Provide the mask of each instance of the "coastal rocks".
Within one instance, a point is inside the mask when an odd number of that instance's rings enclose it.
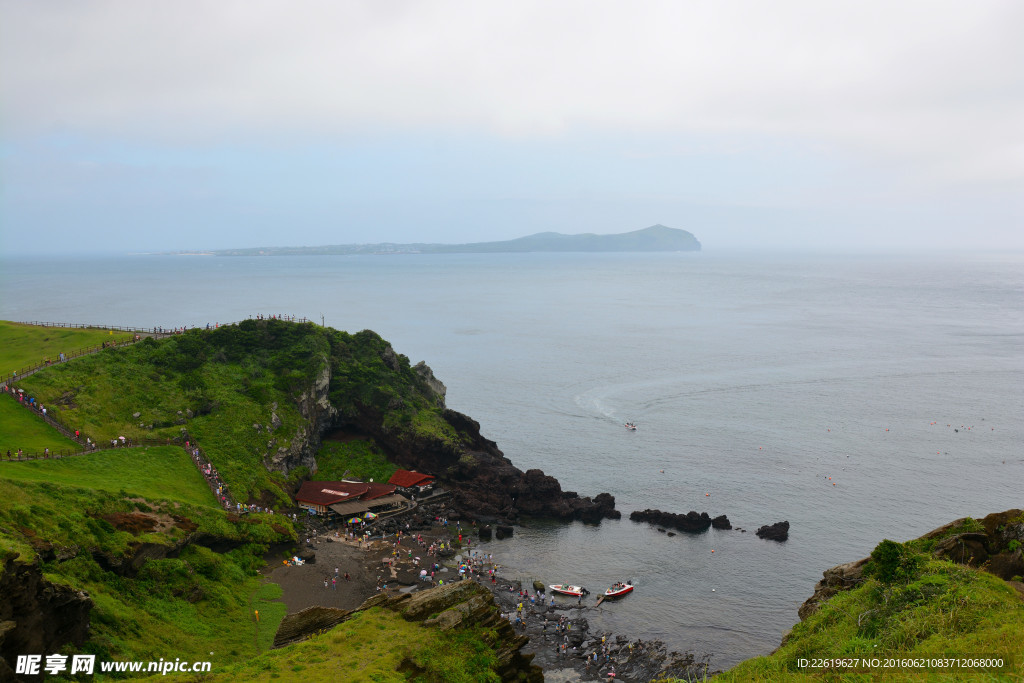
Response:
[[[506,538],[511,538],[513,535],[513,527],[505,525],[497,525],[495,533],[495,538],[498,540],[502,540]]]
[[[287,615],[280,624],[274,638],[274,647],[276,648],[305,639],[316,633],[332,628],[348,619],[352,613],[351,611],[328,607],[314,606],[302,610],[296,613]]]
[[[854,587],[863,581],[863,569],[869,558],[864,558],[857,561],[844,564],[823,571],[823,577],[815,586],[813,595],[804,602],[798,610],[798,615],[801,622],[818,610],[821,604],[839,592]]]
[[[770,525],[766,525],[761,527],[756,531],[756,535],[760,538],[782,542],[788,540],[788,533],[790,525],[788,521],[783,521]]]
[[[68,642],[80,647],[89,636],[89,618],[93,603],[87,592],[53,584],[43,578],[39,563],[23,564],[15,562],[16,553],[0,558],[3,563],[0,569],[0,680],[16,680],[13,670],[18,654],[59,652]]]
[[[988,536],[984,533],[972,533],[968,532],[954,535],[939,540],[933,548],[933,555],[938,559],[946,559],[961,564],[977,567],[983,564],[989,560],[989,554],[986,547]]]
[[[567,521],[577,519],[595,523],[606,517],[615,518],[614,499],[610,494],[599,495],[595,500],[562,490],[558,480],[536,469],[525,472],[517,468],[501,453],[496,444],[481,435],[479,423],[464,414],[449,409],[443,410],[442,417],[459,435],[458,442],[422,435],[412,438],[405,434],[383,428],[384,415],[366,407],[346,425],[340,426],[355,432],[372,436],[388,453],[392,461],[407,469],[436,474],[444,486],[453,496],[451,508],[466,519],[495,518],[511,524],[521,515],[552,518]]]
[[[490,525],[482,525],[478,530],[478,535],[480,540],[491,540],[492,536],[492,529]]]
[[[635,511],[630,514],[630,520],[649,523],[679,530],[688,533],[703,533],[715,523],[706,512],[699,513],[691,511],[684,515],[656,510],[648,509],[643,511]],[[714,528],[728,529],[732,527],[726,516],[722,515],[713,520],[719,524]]]

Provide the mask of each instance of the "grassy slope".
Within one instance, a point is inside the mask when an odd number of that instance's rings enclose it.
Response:
[[[260,582],[253,574],[268,543],[295,537],[290,525],[278,516],[254,516],[232,521],[219,509],[194,504],[211,498],[200,479],[179,447],[118,451],[58,461],[16,464],[0,482],[0,550],[17,551],[26,559],[57,556],[42,566],[49,580],[88,591],[96,604],[92,614],[93,634],[82,650],[106,657],[146,659],[174,656],[195,660],[212,659],[217,670],[232,662],[244,662],[268,647],[285,608],[273,600],[278,587]],[[440,416],[440,410],[402,355],[383,361],[388,344],[370,331],[354,335],[302,325],[254,321],[240,326],[192,333],[103,352],[44,370],[20,385],[96,441],[117,436],[175,438],[186,425],[236,492],[278,491],[279,475],[271,475],[261,466],[269,435],[253,430],[252,423],[269,424],[272,403],[283,424],[272,436],[280,447],[305,423],[293,399],[311,385],[327,361],[332,365],[331,399],[342,412],[353,414],[365,405],[387,415],[390,429],[420,431],[442,438],[458,438]],[[94,554],[129,555],[139,542],[166,544],[182,540],[193,525],[206,534],[237,539],[244,544],[227,555],[196,546],[188,546],[176,557],[148,561],[134,578],[126,578],[101,569]],[[489,657],[478,640],[464,646],[417,627],[416,638],[424,638],[416,656],[428,670],[468,671],[461,680],[485,680],[474,668]],[[360,655],[356,676],[369,669],[394,678],[392,627],[403,628],[384,617],[366,622],[366,641],[354,640],[356,649],[371,648],[383,657]],[[188,520],[159,533],[129,533],[110,524],[117,516],[139,514]],[[380,467],[379,454],[353,453],[359,463]],[[460,653],[463,663],[447,662],[453,652]],[[258,628],[252,615],[255,608],[262,614]],[[347,467],[348,457],[333,464]]]
[[[863,673],[830,672],[827,680],[846,681],[878,680],[895,681],[970,681],[1021,680],[1024,676],[1024,605],[1019,594],[1006,582],[982,571],[941,560],[930,559],[929,551],[935,540],[902,544],[917,563],[909,575],[887,582],[875,577],[867,579],[861,586],[834,596],[809,618],[794,627],[780,649],[768,656],[748,660],[714,679],[723,683],[746,681],[803,681],[822,680],[822,673],[799,669],[796,662],[801,658],[882,658],[987,657],[1004,658],[1005,666],[1000,671],[940,670],[922,672],[899,666],[879,673],[880,679]]]
[[[140,488],[160,483],[130,470],[146,468],[127,460],[120,469],[109,468],[92,473],[98,488],[78,488],[56,483],[0,479],[0,551],[17,551],[25,561],[39,558],[43,549],[64,559],[50,559],[41,565],[45,577],[54,583],[88,591],[95,604],[91,616],[92,632],[82,651],[122,659],[156,659],[176,656],[214,660],[220,664],[246,660],[267,646],[265,637],[258,645],[251,611],[263,584],[255,572],[269,543],[295,538],[290,525],[282,516],[257,515],[235,518],[214,507],[152,498],[145,501],[127,498],[130,494],[112,492],[122,480],[135,480]],[[103,569],[94,556],[98,552],[115,558],[129,554],[138,543],[168,545],[181,541],[195,531],[237,542],[240,546],[224,555],[196,545],[186,545],[177,557],[146,561],[135,577],[121,576]],[[175,525],[158,533],[123,531],[111,523],[118,515],[150,515]],[[285,612],[282,606],[261,608],[262,622],[266,630],[273,632]],[[200,498],[206,489],[202,481],[193,481],[193,490],[182,498]],[[43,461],[39,466],[62,465],[60,461]],[[149,455],[182,449],[159,448]]]
[[[322,481],[337,481],[346,478],[356,478],[366,481],[387,482],[397,469],[369,440],[354,440],[342,443],[336,442],[323,442],[317,454],[318,471],[310,478]]]
[[[51,452],[80,450],[79,444],[64,437],[31,410],[20,404],[10,394],[0,395],[0,453],[5,459],[7,450],[11,450],[13,456],[20,447],[26,454],[43,453],[45,448],[50,448]]]
[[[267,653],[249,662],[200,678],[205,681],[248,681],[300,680],[310,683],[342,681],[374,681],[380,683],[400,683],[408,679],[396,670],[407,657],[426,673],[413,680],[455,683],[495,683],[500,680],[490,669],[497,661],[484,639],[487,634],[479,629],[454,632],[444,632],[407,621],[393,611],[373,607],[322,635],[286,648]]]
[[[0,479],[19,481],[50,482],[55,484],[100,490],[149,499],[167,499],[195,505],[216,505],[214,496],[184,450],[177,446],[164,446],[109,450],[56,460],[41,460],[5,463],[0,468]]]
[[[0,363],[0,375],[6,375],[12,372],[40,362],[48,358],[55,362],[61,352],[68,354],[112,340],[122,341],[133,336],[115,332],[112,336],[108,330],[98,329],[76,329],[58,328],[24,325],[7,321],[0,321]]]
[[[268,491],[283,504],[289,503],[280,488],[283,478],[266,470],[262,462],[268,451],[287,446],[306,423],[295,399],[310,388],[328,362],[331,366],[330,401],[344,415],[354,415],[365,407],[385,416],[385,427],[398,433],[415,433],[453,442],[459,439],[403,356],[394,353],[391,368],[384,359],[389,345],[368,330],[354,335],[314,326],[276,321],[248,321],[214,330],[195,330],[163,340],[146,340],[127,348],[112,349],[40,372],[20,384],[63,419],[97,441],[118,436],[176,438],[184,426],[198,440],[237,498],[257,497]],[[252,426],[270,424],[273,404],[283,425],[271,434]]]

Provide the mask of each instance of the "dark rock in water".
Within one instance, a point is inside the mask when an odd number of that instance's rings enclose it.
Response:
[[[684,515],[648,509],[643,511],[635,511],[630,514],[631,521],[643,521],[671,528],[690,533],[702,533],[712,526],[712,521],[707,512],[699,513],[692,511]]]
[[[716,529],[720,529],[727,530],[732,529],[732,525],[726,515],[721,515],[712,519],[712,527]]]
[[[546,586],[541,581],[535,580],[532,585],[535,591],[542,592],[546,590]]]
[[[657,531],[662,533],[666,533],[666,530],[663,528],[659,528],[661,527],[657,528]]]
[[[306,563],[313,564],[316,562],[316,555],[315,551],[308,549],[304,549],[297,554],[297,557],[301,560]]]
[[[756,535],[761,538],[782,542],[788,539],[789,521],[782,521],[769,526],[769,525],[762,526],[756,531]]]
[[[495,533],[495,538],[499,540],[512,537],[513,535],[513,527],[504,525],[497,525]]]
[[[490,540],[492,537],[492,529],[490,525],[485,525],[480,527],[478,531],[478,535],[481,540]]]
[[[677,535],[675,532],[667,532],[667,536],[669,537],[673,537]]]

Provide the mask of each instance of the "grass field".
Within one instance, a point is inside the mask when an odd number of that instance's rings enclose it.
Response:
[[[0,321],[0,375],[4,376],[47,359],[56,361],[61,352],[67,354],[111,340],[122,341],[133,335],[115,332],[112,336],[108,330],[96,329],[75,329],[34,326],[5,321]]]
[[[107,450],[68,458],[0,463],[0,479],[51,483],[118,493],[123,491],[129,495],[150,499],[162,499],[175,500],[193,505],[216,506],[215,498],[186,452],[178,446],[163,446]]]
[[[451,683],[496,683],[502,679],[491,668],[497,666],[497,659],[488,641],[495,637],[479,629],[445,631],[424,627],[418,623],[407,621],[394,611],[373,607],[327,632],[295,645],[265,653],[251,661],[204,675],[202,681],[288,681],[301,680],[307,683],[346,681],[373,681],[379,683],[403,683],[411,678],[399,669],[405,660],[424,672],[411,679],[418,681],[445,681]]]
[[[20,447],[25,454],[42,453],[46,447],[55,453],[61,450],[70,451],[79,451],[79,444],[64,437],[31,410],[20,404],[11,395],[1,395],[0,400],[0,455],[6,457],[7,449],[16,454]]]
[[[1024,601],[1007,583],[987,573],[945,561],[922,559],[923,570],[904,582],[884,584],[872,579],[857,588],[834,596],[805,621],[796,624],[780,649],[768,656],[750,659],[713,679],[725,683],[757,681],[907,681],[1024,681]],[[1001,659],[1004,666],[987,670],[973,669],[934,668],[929,671],[898,662],[910,659],[980,657]],[[840,658],[897,661],[887,669],[857,666],[858,673],[837,666],[827,673],[818,668],[801,667],[797,662]]]

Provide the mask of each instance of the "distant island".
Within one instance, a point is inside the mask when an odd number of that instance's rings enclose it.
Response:
[[[334,245],[306,247],[270,247],[231,249],[197,252],[175,252],[181,254],[197,254],[222,256],[395,254],[504,253],[547,252],[649,252],[700,251],[701,245],[694,235],[684,230],[670,228],[660,224],[627,233],[602,235],[590,233],[570,235],[553,232],[544,232],[511,240],[460,244],[413,243],[409,244],[389,243]]]

